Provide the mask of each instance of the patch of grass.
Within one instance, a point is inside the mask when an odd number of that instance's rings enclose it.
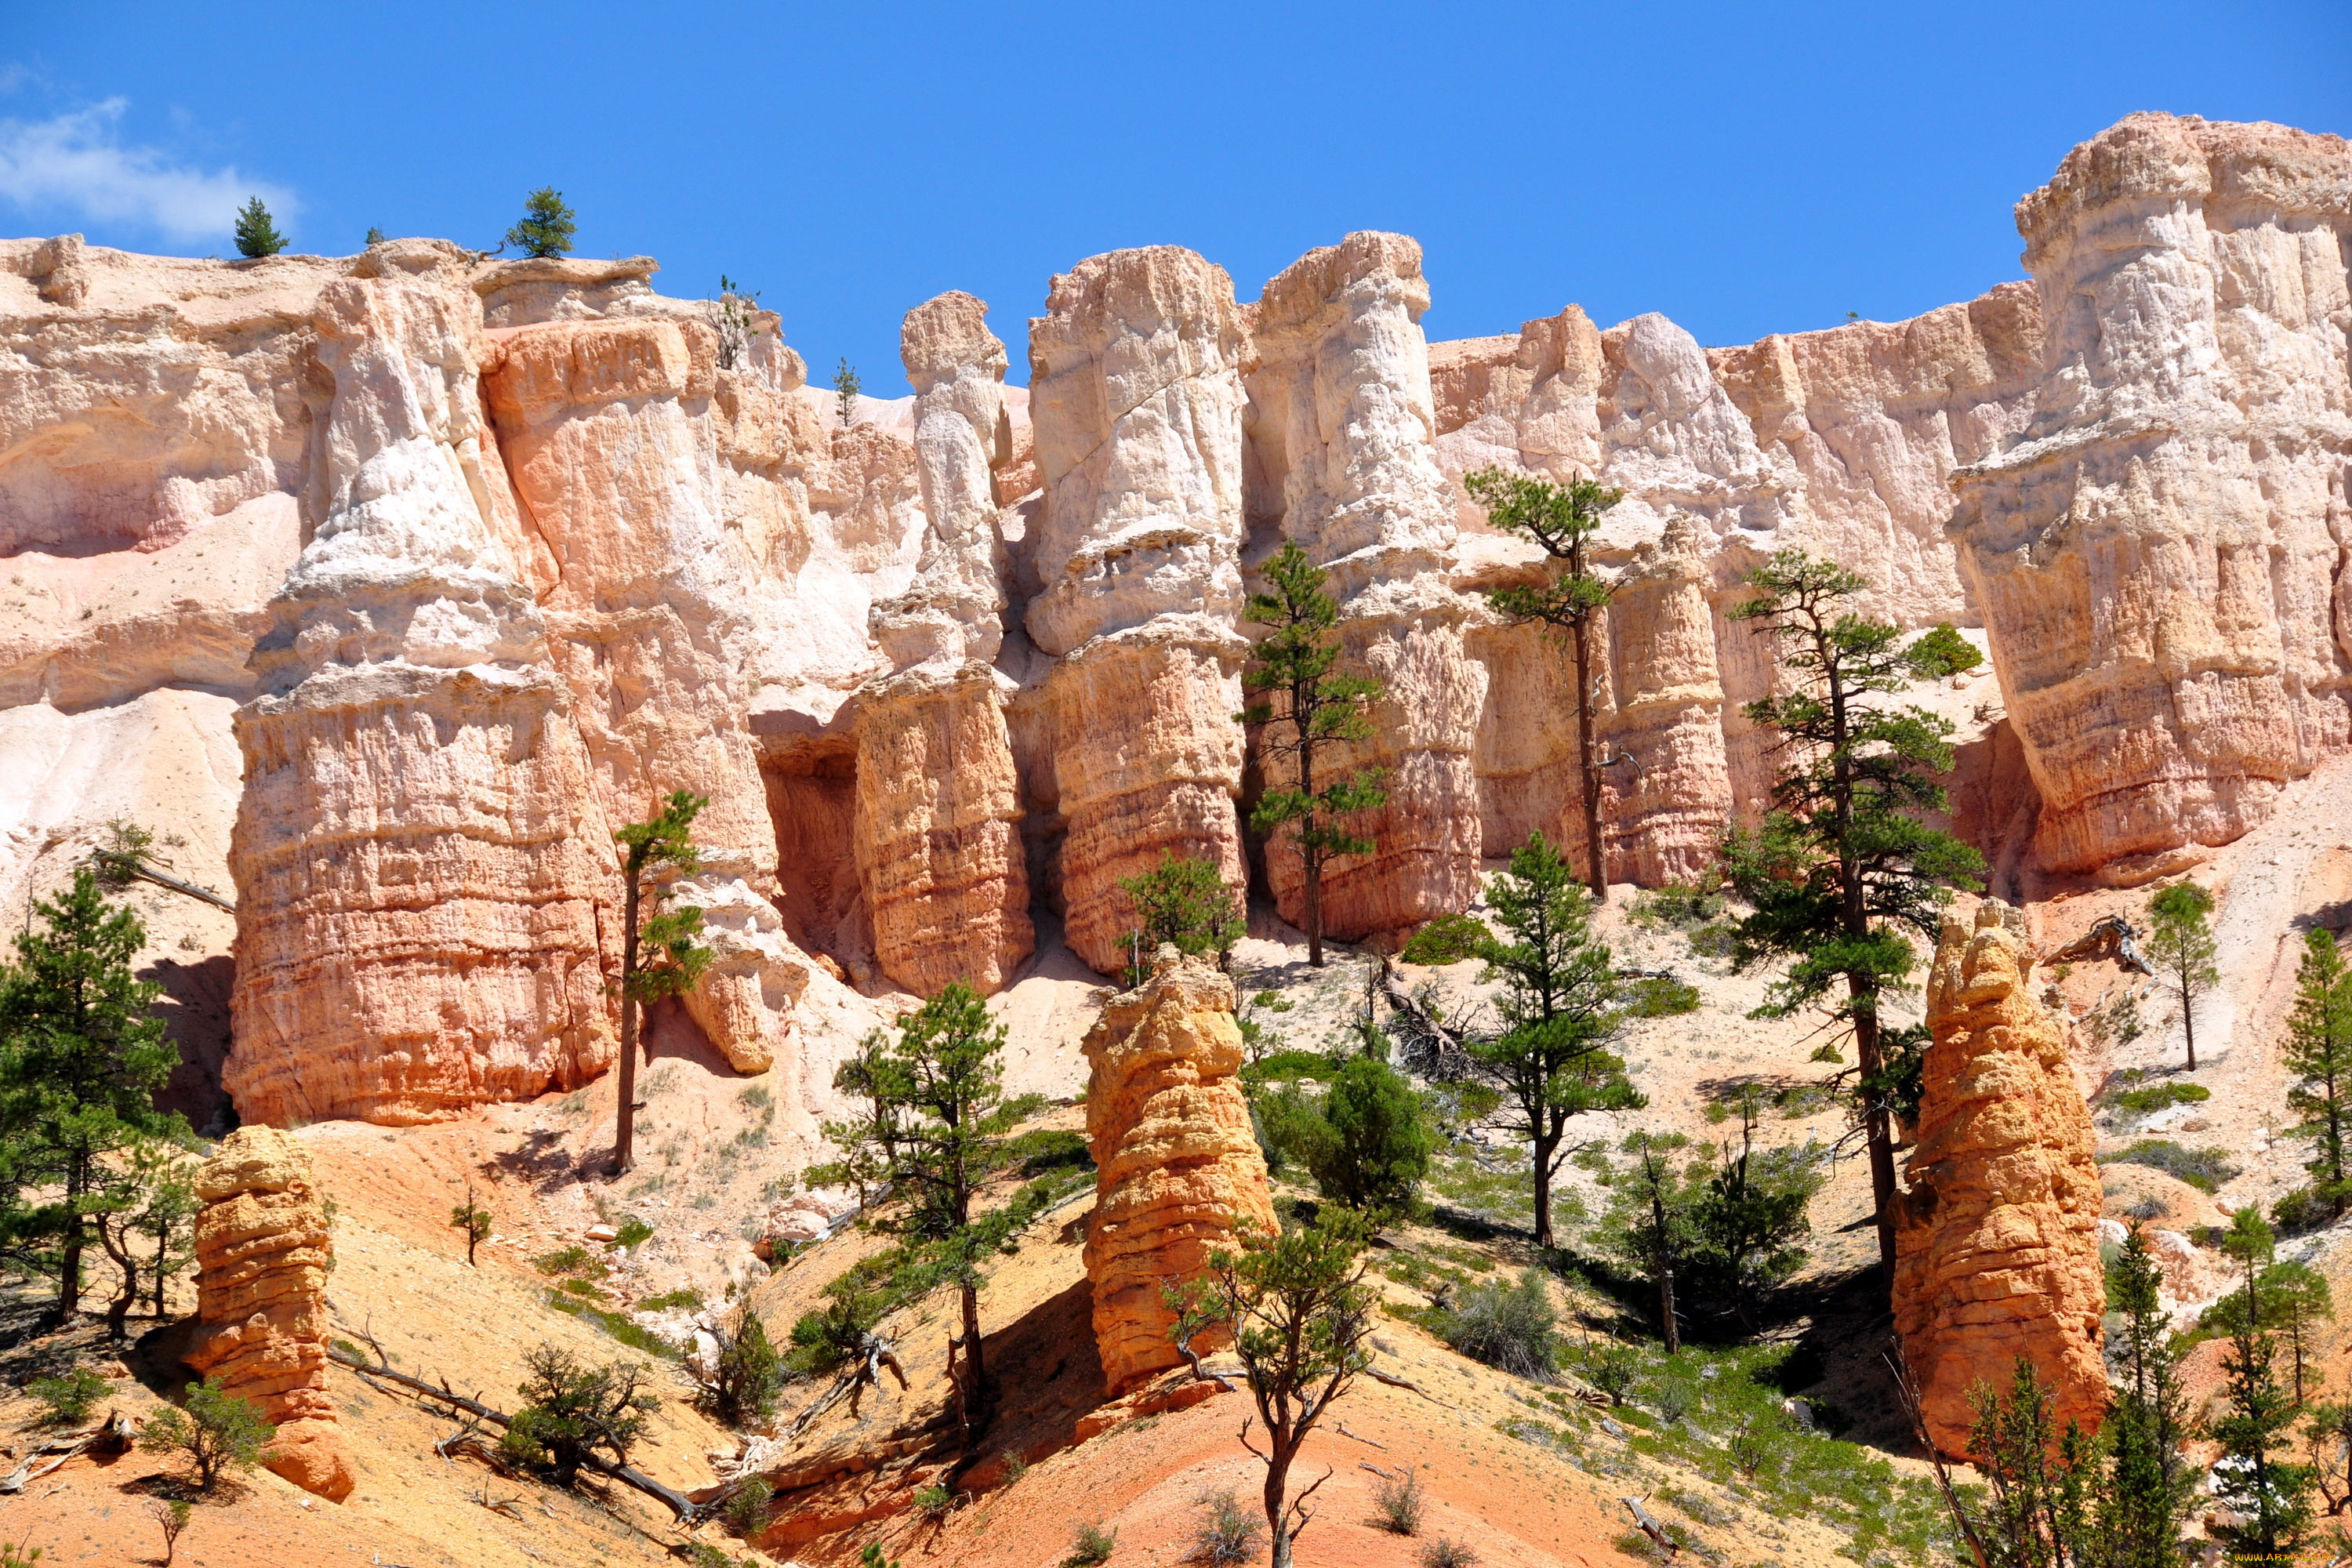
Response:
[[[1081,1521],[1073,1527],[1070,1553],[1064,1561],[1063,1568],[1092,1568],[1108,1562],[1116,1548],[1117,1534],[1098,1520],[1091,1521]]]
[[[2103,1103],[2134,1115],[2154,1114],[2176,1105],[2205,1102],[2210,1099],[2210,1089],[2196,1083],[2175,1081],[2142,1084],[2144,1073],[2135,1070],[2117,1075],[2117,1083],[2100,1098]]]
[[[636,1247],[655,1235],[655,1227],[639,1218],[630,1217],[619,1224],[615,1239],[606,1244],[607,1250]]]
[[[1729,900],[1722,891],[1690,885],[1671,884],[1636,897],[1627,917],[1634,925],[1667,927],[1684,931],[1719,920],[1729,910]]]
[[[1448,1538],[1441,1538],[1423,1546],[1417,1558],[1419,1568],[1473,1568],[1478,1561],[1475,1553],[1469,1546]]]
[[[681,1348],[637,1324],[625,1314],[604,1312],[583,1305],[573,1310],[572,1314],[617,1342],[646,1353],[664,1360],[677,1361],[684,1357]]]
[[[1630,1013],[1635,1017],[1658,1018],[1690,1014],[1700,1009],[1702,999],[1697,988],[1670,974],[1640,977],[1630,987]]]
[[[1326,1083],[1336,1079],[1344,1062],[1328,1054],[1293,1048],[1274,1052],[1243,1068],[1239,1074],[1245,1085],[1253,1088],[1270,1082],[1305,1080]]]
[[[638,1301],[635,1310],[642,1311],[659,1311],[676,1309],[698,1311],[704,1304],[703,1297],[698,1290],[689,1288],[682,1288]]]
[[[772,1109],[773,1102],[770,1090],[757,1083],[746,1086],[737,1095],[738,1103],[749,1109],[761,1110]]]
[[[534,1268],[548,1276],[578,1276],[592,1279],[603,1279],[608,1271],[605,1264],[583,1245],[575,1243],[530,1258]]]
[[[2137,1141],[2121,1152],[2111,1157],[2111,1163],[2135,1163],[2157,1169],[2208,1194],[2217,1193],[2221,1184],[2240,1174],[2240,1168],[2230,1161],[2227,1151],[2218,1147],[2192,1149],[2173,1141],[2146,1137]]]

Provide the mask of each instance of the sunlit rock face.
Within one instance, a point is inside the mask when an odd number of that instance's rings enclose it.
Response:
[[[1232,983],[1206,959],[1181,959],[1171,946],[1161,947],[1146,984],[1110,999],[1082,1047],[1088,1062],[1087,1132],[1098,1171],[1097,1203],[1087,1226],[1085,1261],[1094,1297],[1094,1323],[1108,1394],[1115,1395],[1181,1362],[1163,1291],[1202,1276],[1213,1249],[1233,1247],[1239,1227],[1271,1236],[1276,1226],[1265,1168],[1237,1073],[1245,1057]],[[1218,1348],[1206,1334],[1192,1347],[1202,1353]]]
[[[2347,742],[2342,562],[2352,400],[2347,360],[2347,241],[2352,234],[2352,149],[2339,137],[2145,113],[2133,116],[2070,153],[2051,183],[2020,201],[2016,215],[2048,322],[2036,415],[2016,441],[1960,470],[1952,536],[1985,619],[2003,691],[2044,800],[2037,843],[2046,863],[2074,871],[2234,838],[2272,812],[2284,786]]]
[[[1031,567],[1042,586],[1027,605],[1025,626],[1035,647],[1056,658],[1039,701],[1061,843],[1057,877],[1069,946],[1100,972],[1126,965],[1134,907],[1118,882],[1151,869],[1164,854],[1209,859],[1237,887],[1246,879],[1235,805],[1242,773],[1239,612],[1241,607],[1243,326],[1228,275],[1189,250],[1162,246],[1093,258],[1055,280],[1045,317],[1032,321],[1031,418],[1043,498]]]
[[[2105,1286],[2098,1232],[2103,1200],[2091,1121],[2067,1051],[2066,1026],[2032,995],[2032,954],[2019,910],[1990,900],[1978,907],[1972,927],[1947,919],[1928,981],[1927,1022],[1934,1039],[1926,1058],[1918,1126],[1896,1215],[1895,1326],[1916,1379],[1929,1435],[1947,1454],[1967,1455],[1974,1415],[1969,1394],[1979,1383],[2003,1388],[2020,1357],[2031,1361],[2053,1395],[2053,1422],[2095,1427],[2108,1398],[2100,1340]]]

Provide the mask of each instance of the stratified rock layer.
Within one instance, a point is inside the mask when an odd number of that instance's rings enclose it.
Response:
[[[1206,959],[1180,959],[1171,946],[1160,949],[1148,984],[1110,999],[1082,1047],[1090,1067],[1087,1127],[1097,1169],[1097,1200],[1087,1231],[1084,1259],[1094,1296],[1094,1323],[1108,1394],[1116,1395],[1182,1361],[1172,1339],[1175,1320],[1160,1291],[1201,1277],[1212,1250],[1231,1246],[1238,1226],[1270,1236],[1276,1228],[1266,1171],[1252,1131],[1247,1100],[1235,1076],[1244,1058],[1232,984]],[[1203,1339],[1195,1351],[1216,1349]]]
[[[2102,1198],[2089,1113],[2073,1074],[2063,1023],[2032,996],[2032,956],[2018,910],[1990,900],[1979,906],[1972,929],[1947,920],[1928,982],[1927,1021],[1934,1039],[1926,1058],[1917,1132],[1896,1217],[1895,1326],[1920,1391],[1929,1435],[1949,1455],[1966,1455],[1973,1415],[1968,1394],[1979,1381],[2005,1389],[2018,1357],[2029,1358],[2053,1393],[2054,1420],[2096,1427],[2107,1394],[2101,1348],[2103,1277],[2097,1237]]]
[[[610,839],[572,716],[572,692],[547,668],[544,627],[490,513],[502,479],[476,395],[480,304],[452,269],[460,251],[428,246],[383,275],[338,280],[321,291],[314,321],[319,368],[331,390],[320,421],[321,519],[270,608],[276,624],[254,658],[267,689],[236,717],[247,776],[230,854],[238,898],[235,1046],[222,1078],[244,1121],[285,1126],[333,1116],[406,1122],[579,1084],[610,1062],[614,1046],[601,964],[600,910],[614,885]]]
[[[1060,660],[1045,679],[1042,700],[1062,844],[1058,876],[1068,945],[1096,969],[1108,973],[1129,961],[1120,938],[1135,925],[1132,901],[1117,885],[1171,854],[1211,860],[1236,888],[1246,879],[1234,800],[1242,782],[1243,740],[1232,719],[1239,705],[1243,459],[1241,361],[1246,340],[1228,275],[1188,249],[1160,247],[1095,257],[1055,279],[1045,316],[1031,322],[1033,430],[1044,493],[1032,565],[1042,585],[1025,612],[1030,639]]]
[[[2189,845],[2228,843],[2270,814],[2284,786],[2352,739],[2343,554],[2352,452],[2352,366],[2347,366],[2347,244],[2352,244],[2352,149],[2339,137],[2141,113],[2074,150],[2051,183],[2019,202],[2016,219],[2049,317],[2039,408],[2021,438],[1955,476],[1961,503],[1950,528],[1983,613],[2005,699],[2044,800],[2036,842],[2047,864],[2074,871]]]
[[[356,1481],[328,1391],[325,1281],[332,1262],[332,1235],[321,1195],[314,1188],[309,1153],[292,1137],[266,1127],[246,1127],[230,1135],[197,1173],[194,1194],[205,1204],[195,1221],[199,1326],[185,1361],[200,1376],[218,1378],[225,1394],[247,1400],[278,1432],[262,1458],[268,1469],[314,1493],[340,1502]]]
[[[1403,929],[1468,905],[1477,894],[1482,826],[1474,757],[1488,672],[1465,647],[1467,626],[1486,612],[1446,581],[1454,533],[1453,496],[1436,458],[1426,342],[1418,323],[1430,300],[1418,244],[1402,236],[1363,232],[1307,255],[1266,284],[1254,316],[1254,364],[1247,373],[1252,532],[1277,531],[1329,573],[1350,668],[1384,683],[1369,742],[1329,748],[1332,764],[1382,769],[1389,802],[1349,825],[1376,846],[1370,855],[1339,858],[1325,868],[1321,899],[1324,932],[1345,940]],[[1304,871],[1292,841],[1278,835],[1266,852],[1267,878],[1286,920],[1304,917]]]

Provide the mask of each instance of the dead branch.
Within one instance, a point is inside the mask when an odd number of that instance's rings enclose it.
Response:
[[[1376,977],[1380,992],[1402,1023],[1398,1064],[1433,1082],[1452,1082],[1468,1077],[1472,1062],[1462,1034],[1402,989],[1385,955],[1381,956]]]
[[[1362,1370],[1364,1374],[1379,1383],[1409,1390],[1443,1405],[1445,1402],[1430,1394],[1416,1384],[1410,1380],[1382,1372],[1368,1363]]]
[[[1912,1423],[1916,1436],[1928,1458],[1948,1510],[1959,1532],[1968,1542],[1979,1568],[1989,1568],[1989,1558],[1973,1520],[1960,1502],[1942,1455],[1927,1431],[1919,1393],[1899,1340],[1885,1358],[1895,1376],[1898,1396]]]
[[[1384,1479],[1398,1480],[1401,1477],[1368,1460],[1359,1460],[1359,1468],[1381,1477]]]
[[[1289,1528],[1290,1540],[1295,1543],[1316,1515],[1306,1507],[1308,1499],[1335,1472],[1328,1467],[1325,1475],[1313,1483],[1292,1502],[1290,1511],[1296,1515],[1297,1521]]]
[[[1340,1434],[1383,1451],[1387,1451],[1387,1445],[1355,1433],[1347,1428],[1343,1421],[1337,1424],[1335,1429]]]
[[[461,1412],[510,1428],[512,1416],[453,1392],[445,1380],[440,1387],[383,1364],[372,1366],[331,1342],[328,1352],[329,1360],[447,1405],[455,1412]],[[614,1464],[593,1454],[583,1457],[583,1466],[660,1500],[671,1509],[680,1525],[690,1525],[699,1520],[698,1506],[677,1492],[630,1466]]]
[[[1253,1419],[1246,1416],[1238,1435],[1242,1446],[1249,1452],[1271,1467],[1272,1461],[1268,1456],[1263,1453],[1249,1442],[1247,1435]]]
[[[1639,1500],[1622,1496],[1618,1500],[1629,1509],[1638,1528],[1673,1559],[1679,1554],[1680,1545],[1647,1510],[1644,1505],[1648,1500],[1647,1496]]]
[[[1175,1346],[1189,1364],[1196,1381],[1214,1384],[1223,1392],[1234,1392],[1234,1384],[1228,1377],[1205,1370],[1201,1355],[1192,1347],[1192,1332],[1183,1332],[1175,1340]]]
[[[880,1373],[886,1368],[894,1374],[903,1393],[910,1387],[904,1369],[888,1341],[879,1334],[868,1333],[862,1338],[858,1355],[828,1390],[802,1412],[783,1436],[785,1444],[796,1442],[815,1421],[847,1397],[852,1417],[856,1417],[863,1391],[868,1385],[881,1391]]]

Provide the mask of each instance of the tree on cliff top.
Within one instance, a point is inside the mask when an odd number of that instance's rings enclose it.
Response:
[[[643,1005],[692,989],[712,960],[711,951],[695,942],[702,927],[702,910],[690,905],[664,910],[669,892],[667,884],[647,885],[648,877],[659,871],[689,876],[699,868],[698,854],[690,837],[691,826],[708,799],[681,789],[671,794],[664,809],[648,821],[626,826],[613,836],[625,849],[623,864],[625,889],[621,1037],[614,1153],[607,1173],[618,1178],[633,1168],[635,1091]]]
[[[2352,1185],[2347,1171],[2347,1094],[2352,1094],[2352,970],[2343,962],[2333,932],[2316,927],[2305,934],[2305,952],[2298,966],[2296,999],[2282,1064],[2300,1080],[2287,1093],[2288,1105],[2305,1119],[2289,1132],[2312,1142],[2315,1157],[2305,1166],[2314,1178],[2312,1195],[2334,1216],[2340,1217],[2352,1205]]]
[[[1179,1317],[1172,1332],[1181,1348],[1206,1329],[1221,1326],[1230,1334],[1269,1444],[1265,1451],[1249,1442],[1246,1420],[1241,1441],[1267,1466],[1262,1499],[1273,1542],[1272,1568],[1291,1568],[1294,1542],[1314,1515],[1306,1505],[1321,1479],[1292,1500],[1286,1490],[1289,1469],[1308,1435],[1370,1363],[1366,1349],[1381,1295],[1365,1282],[1370,1225],[1362,1215],[1328,1204],[1313,1224],[1272,1236],[1244,1229],[1239,1248],[1213,1251],[1207,1275],[1186,1290],[1166,1292]]]
[[[1496,1006],[1502,1030],[1464,1042],[1475,1075],[1502,1091],[1507,1125],[1531,1142],[1536,1241],[1542,1247],[1555,1246],[1550,1189],[1564,1156],[1567,1122],[1585,1110],[1638,1109],[1648,1102],[1628,1081],[1622,1059],[1607,1049],[1622,1033],[1626,1013],[1610,948],[1591,935],[1590,899],[1559,853],[1538,833],[1511,856],[1509,867],[1490,884],[1487,897],[1508,940],[1498,939],[1480,920],[1458,916],[1433,922],[1404,947],[1406,962],[1441,964],[1475,956],[1486,964],[1479,983],[1502,982]]]
[[[985,1431],[988,1401],[977,1301],[985,1261],[1004,1248],[1036,1213],[1044,1189],[1032,1185],[990,1213],[978,1211],[982,1192],[1022,1158],[1013,1130],[1044,1102],[1036,1096],[1004,1096],[1001,1056],[1007,1030],[990,1019],[981,996],[961,980],[900,1019],[896,1034],[875,1029],[835,1073],[835,1089],[867,1108],[863,1115],[824,1124],[824,1134],[843,1152],[839,1161],[809,1171],[810,1185],[852,1185],[872,1201],[861,1226],[896,1239],[901,1249],[891,1293],[910,1300],[941,1285],[954,1287],[960,1297],[961,1332],[950,1338],[950,1366],[967,1453]]]
[[[833,380],[839,422],[843,428],[847,428],[854,421],[861,384],[857,372],[845,357],[841,356]]]
[[[506,232],[503,242],[522,251],[526,257],[540,258],[560,258],[572,252],[576,231],[575,212],[562,200],[561,192],[551,186],[535,189],[527,196],[525,216]]]
[[[1781,762],[1770,808],[1758,830],[1732,829],[1723,844],[1727,875],[1755,908],[1735,926],[1733,960],[1741,968],[1769,959],[1787,959],[1788,968],[1752,1016],[1776,1018],[1820,1006],[1855,1037],[1854,1106],[1869,1153],[1882,1264],[1892,1279],[1895,1179],[1889,1098],[1895,1087],[1878,1010],[1882,994],[1901,984],[1916,962],[1907,931],[1933,939],[1950,887],[1975,887],[1982,857],[1952,835],[1925,826],[1920,816],[1947,809],[1946,791],[1935,780],[1952,769],[1951,724],[1927,710],[1871,700],[1974,665],[1980,656],[1954,629],[1942,626],[1906,645],[1895,624],[1866,618],[1852,607],[1867,581],[1843,566],[1784,549],[1748,574],[1753,595],[1729,611],[1730,619],[1753,621],[1778,642],[1794,689],[1745,705],[1748,718],[1775,735]]]
[[[1486,509],[1490,526],[1538,543],[1557,565],[1552,581],[1538,584],[1512,584],[1487,595],[1494,609],[1517,622],[1544,626],[1569,641],[1577,681],[1576,706],[1582,799],[1587,843],[1587,885],[1597,901],[1607,900],[1606,846],[1601,819],[1601,760],[1594,726],[1597,694],[1593,639],[1593,620],[1609,601],[1611,586],[1588,570],[1587,545],[1605,512],[1622,500],[1623,491],[1581,479],[1563,484],[1538,476],[1510,474],[1491,466],[1467,474],[1463,484],[1474,501]]]
[[[131,965],[146,941],[143,925],[131,911],[108,905],[94,873],[84,868],[65,892],[33,908],[39,925],[15,937],[16,962],[0,964],[0,1255],[58,1277],[58,1314],[69,1315],[79,1309],[83,1253],[97,1240],[96,1221],[131,1209],[144,1191],[134,1152],[158,1142],[186,1142],[191,1135],[181,1115],[157,1111],[153,1100],[180,1058],[161,1021],[148,1015],[163,987],[136,978]]]
[[[2192,882],[2184,881],[2162,889],[2151,897],[2147,909],[2152,927],[2147,943],[2147,956],[2165,984],[2180,999],[2188,1071],[2196,1071],[2193,1012],[2195,1005],[2221,978],[2213,961],[2217,949],[2208,921],[2215,903],[2210,892]]]
[[[1374,731],[1367,710],[1382,696],[1383,685],[1370,677],[1334,674],[1342,649],[1335,631],[1339,606],[1321,588],[1328,576],[1293,542],[1265,565],[1269,591],[1250,595],[1244,619],[1274,628],[1253,650],[1254,665],[1244,676],[1244,689],[1254,694],[1280,693],[1281,702],[1255,702],[1238,716],[1241,724],[1262,731],[1261,759],[1270,776],[1289,766],[1291,784],[1265,790],[1252,813],[1252,828],[1270,837],[1286,828],[1300,855],[1304,875],[1304,916],[1311,964],[1323,966],[1321,883],[1324,868],[1337,857],[1370,853],[1373,840],[1344,830],[1341,819],[1386,803],[1377,769],[1346,770],[1317,788],[1316,762],[1328,745],[1369,739]],[[1276,726],[1287,728],[1287,738],[1276,738]]]
[[[286,248],[289,240],[274,227],[272,216],[259,196],[255,195],[239,210],[234,227],[234,239],[240,255],[248,259],[278,254]]]

